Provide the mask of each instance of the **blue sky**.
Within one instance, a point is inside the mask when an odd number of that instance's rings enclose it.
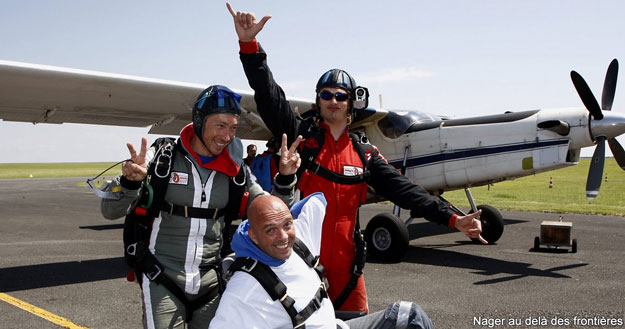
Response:
[[[422,110],[455,118],[543,108],[582,106],[568,75],[573,69],[581,73],[599,99],[606,69],[613,57],[625,64],[625,1],[613,1],[300,1],[274,0],[269,2],[232,0],[233,8],[273,16],[259,36],[259,40],[268,53],[274,76],[289,95],[307,98],[314,97],[314,85],[322,72],[335,67],[348,70],[361,85],[368,86],[372,96],[370,104],[377,107],[380,93],[385,108]],[[231,18],[223,1],[143,1],[48,0],[44,1],[5,1],[0,12],[0,59],[75,68],[210,85],[219,83],[238,89],[249,89],[238,58],[238,45]],[[46,162],[117,161],[127,157],[126,141],[137,144],[148,129],[66,124],[58,125],[0,122],[0,162]],[[613,111],[625,111],[625,82],[621,81],[617,89]],[[581,155],[590,156],[593,149],[585,149]]]

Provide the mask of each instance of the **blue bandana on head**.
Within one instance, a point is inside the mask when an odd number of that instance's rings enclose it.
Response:
[[[279,260],[267,254],[258,248],[250,238],[248,232],[250,227],[248,220],[244,220],[238,227],[233,236],[231,247],[237,257],[251,257],[269,266],[279,266],[284,264],[285,260]],[[295,220],[299,216],[304,205],[311,197],[316,197],[321,195],[321,200],[326,204],[325,199],[322,193],[318,192],[310,195],[294,204],[291,208],[291,212]]]

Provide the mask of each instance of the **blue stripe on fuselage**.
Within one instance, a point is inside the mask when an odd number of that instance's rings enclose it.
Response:
[[[558,140],[540,141],[536,142],[526,143],[510,144],[476,148],[468,149],[464,149],[452,152],[435,154],[409,158],[407,159],[406,166],[408,168],[434,164],[440,162],[453,161],[470,158],[487,156],[506,153],[524,151],[534,149],[543,148],[551,146],[556,146],[569,143],[569,139],[560,139]],[[389,161],[390,164],[397,168],[401,168],[403,160],[397,160]]]

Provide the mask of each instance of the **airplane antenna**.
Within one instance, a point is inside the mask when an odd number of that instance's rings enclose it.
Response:
[[[382,100],[382,96],[383,95],[379,94],[379,105],[380,109],[383,109]]]

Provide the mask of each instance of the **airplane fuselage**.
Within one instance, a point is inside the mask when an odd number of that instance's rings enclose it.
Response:
[[[413,126],[412,130],[396,138],[387,132],[383,132],[384,123],[379,120],[363,127],[372,144],[376,145],[391,164],[398,168],[402,168],[404,163],[404,155],[407,151],[405,164],[406,174],[410,179],[431,191],[442,191],[483,185],[530,175],[577,164],[580,156],[580,149],[595,144],[590,132],[588,112],[582,108],[565,108],[561,109],[548,109],[466,119],[438,120],[434,118],[431,122],[419,123],[423,128]],[[620,122],[621,126],[617,128],[597,128],[594,121],[592,126],[594,130],[613,130],[611,135],[616,136],[624,132],[622,125],[625,121],[625,117],[615,113],[608,113],[617,117],[612,121]],[[566,128],[541,128],[541,123],[554,125],[558,122],[564,122]]]

